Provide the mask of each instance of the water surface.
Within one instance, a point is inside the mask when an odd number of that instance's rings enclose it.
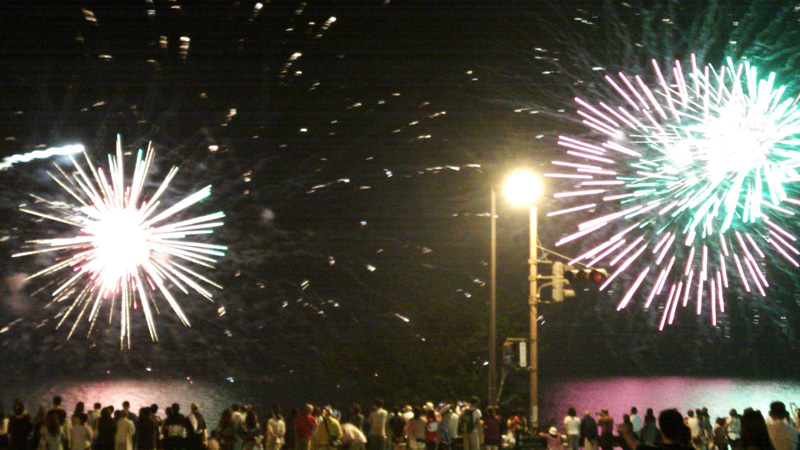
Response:
[[[690,408],[707,407],[712,417],[725,416],[732,407],[741,412],[747,406],[767,412],[770,402],[777,400],[800,403],[800,380],[778,381],[683,377],[609,377],[553,380],[542,380],[540,384],[540,421],[555,420],[560,424],[569,407],[574,407],[581,413],[585,410],[595,413],[605,407],[617,421],[635,405],[642,415],[647,408],[653,408],[657,412],[666,408],[677,408],[683,413]],[[278,388],[251,384],[227,382],[206,382],[188,379],[153,379],[128,379],[88,381],[59,381],[46,385],[30,385],[23,382],[6,385],[0,393],[3,403],[19,396],[29,409],[35,411],[37,405],[49,404],[54,395],[61,395],[69,412],[77,401],[84,401],[88,408],[93,402],[119,407],[124,400],[128,400],[135,412],[139,407],[156,403],[163,409],[176,401],[185,412],[191,402],[198,402],[212,423],[216,423],[220,413],[234,402],[253,404],[259,410],[263,410],[268,402],[278,400],[296,406],[309,402],[309,398],[294,397]],[[368,399],[354,398],[350,400],[365,403]],[[430,399],[435,402],[442,399]]]
[[[732,407],[740,412],[747,407],[759,409],[766,414],[772,401],[781,400],[788,405],[792,402],[800,403],[800,380],[780,381],[750,380],[722,378],[670,377],[611,377],[606,378],[547,381],[540,388],[540,420],[551,418],[561,421],[569,407],[575,407],[579,414],[586,410],[595,413],[605,407],[616,420],[621,420],[622,414],[629,412],[632,406],[636,406],[642,416],[646,408],[653,408],[657,415],[659,411],[668,408],[676,408],[684,414],[689,409],[707,407],[712,419],[727,416]]]

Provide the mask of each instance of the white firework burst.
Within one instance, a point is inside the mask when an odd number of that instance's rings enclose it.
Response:
[[[190,266],[197,265],[213,269],[218,257],[223,257],[228,247],[193,241],[190,237],[212,234],[214,228],[222,225],[223,212],[174,221],[178,214],[208,197],[212,191],[210,185],[172,204],[163,201],[163,195],[179,169],[173,167],[151,195],[145,185],[155,153],[150,145],[145,155],[138,150],[130,184],[126,186],[121,143],[118,137],[115,156],[109,154],[108,177],[101,167],[96,167],[84,151],[87,170],[70,155],[75,171],[69,174],[56,164],[57,174],[47,172],[75,202],[69,203],[47,200],[34,196],[45,211],[21,207],[23,212],[72,227],[72,232],[66,237],[31,240],[37,249],[12,255],[16,257],[45,253],[56,253],[56,263],[32,275],[28,279],[49,275],[58,276],[57,287],[52,293],[54,302],[69,303],[57,324],[59,328],[70,317],[77,314],[67,339],[71,337],[88,310],[89,335],[104,304],[109,306],[109,323],[113,318],[115,303],[119,301],[120,319],[120,343],[130,345],[131,309],[141,306],[152,339],[158,341],[154,317],[159,311],[156,301],[159,292],[185,326],[190,326],[189,320],[169,289],[173,286],[187,295],[191,289],[210,300],[212,296],[203,284],[222,288]]]

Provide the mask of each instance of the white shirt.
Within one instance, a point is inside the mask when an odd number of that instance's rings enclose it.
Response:
[[[695,417],[688,417],[686,424],[689,428],[691,432],[691,437],[697,437],[701,435],[702,431],[699,420]]]
[[[87,413],[88,418],[87,423],[89,426],[93,428],[97,420],[101,415],[101,410],[99,409],[93,409]]]
[[[638,434],[640,432],[643,427],[643,419],[637,414],[631,414],[630,416],[630,420],[632,425],[632,429],[633,433]]]
[[[238,411],[233,411],[232,414],[231,421],[237,426],[244,422],[245,417],[242,413]]]
[[[370,425],[370,435],[377,436],[386,437],[386,425],[387,421],[388,413],[385,409],[381,408],[371,412],[369,416],[368,421]]]
[[[92,432],[88,425],[84,424],[79,424],[72,427],[70,439],[70,450],[87,450],[91,446]]]
[[[571,416],[567,415],[564,420],[564,423],[567,435],[580,435],[581,420],[576,416]]]
[[[456,412],[452,412],[447,419],[447,423],[448,425],[451,438],[454,439],[458,434],[458,430],[459,416]]]
[[[770,438],[771,441],[776,450],[797,450],[798,446],[798,433],[797,429],[785,420],[776,420],[768,416],[765,420]]]
[[[726,423],[728,426],[728,430],[727,435],[730,440],[737,440],[740,438],[741,430],[741,420],[737,417],[727,417]]]
[[[274,418],[270,418],[267,423],[267,436],[268,442],[270,442],[278,444],[282,444],[286,431],[285,424],[283,420],[277,420]]]
[[[478,425],[482,417],[481,411],[477,408],[473,408],[472,411],[472,418],[474,425],[472,432],[477,433],[478,427],[479,429]],[[471,410],[467,409],[462,413],[467,413]]]
[[[352,424],[348,423],[345,423],[341,425],[343,436],[342,441],[343,443],[354,442],[361,442],[362,444],[366,444],[367,440],[366,436],[364,435],[362,431]]]
[[[132,450],[133,446],[132,437],[135,432],[135,426],[132,421],[122,416],[116,423],[115,446],[116,450]]]
[[[191,425],[192,429],[191,431],[197,433],[198,423],[197,417],[194,414],[190,413],[188,416],[188,419]]]

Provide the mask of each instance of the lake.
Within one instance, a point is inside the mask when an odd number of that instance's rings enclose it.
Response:
[[[793,402],[800,403],[800,381],[767,381],[721,378],[668,377],[611,377],[595,379],[580,379],[546,383],[540,387],[540,420],[544,421],[548,418],[556,419],[560,423],[570,406],[574,406],[580,415],[586,410],[596,414],[601,408],[607,408],[616,421],[621,421],[622,414],[629,413],[632,406],[636,406],[641,416],[647,408],[653,408],[656,414],[663,409],[676,408],[683,414],[691,408],[707,407],[712,421],[717,417],[726,417],[731,408],[735,408],[740,414],[745,407],[759,409],[766,414],[772,401],[781,400],[788,405]]]
[[[606,407],[617,422],[633,406],[638,406],[641,415],[649,407],[657,411],[675,406],[683,413],[690,408],[707,407],[712,418],[726,415],[732,407],[740,412],[746,407],[751,406],[766,413],[771,401],[780,400],[788,404],[800,401],[800,381],[765,381],[722,378],[668,377],[608,377],[582,379],[540,380],[540,421],[555,420],[560,424],[569,406],[574,406],[580,414],[585,410],[595,413]],[[71,412],[76,402],[84,401],[89,409],[95,401],[105,405],[112,404],[119,408],[124,399],[130,401],[133,410],[138,413],[139,407],[156,403],[163,409],[174,402],[180,403],[182,411],[187,411],[191,402],[198,402],[210,422],[215,424],[223,410],[233,402],[250,403],[262,411],[273,398],[287,398],[287,392],[267,392],[264,388],[235,382],[209,383],[188,379],[138,380],[128,379],[66,382],[58,381],[46,386],[27,386],[23,383],[3,386],[0,399],[8,406],[13,398],[20,397],[33,414],[37,405],[49,405],[53,395],[62,395],[67,410]],[[307,399],[297,398],[292,407],[304,403]]]

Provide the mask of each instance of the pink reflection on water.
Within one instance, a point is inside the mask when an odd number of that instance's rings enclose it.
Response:
[[[546,379],[540,380],[540,422],[547,423],[550,419],[560,425],[569,407],[575,407],[581,416],[586,409],[595,414],[602,408],[608,408],[616,423],[621,422],[622,415],[629,412],[632,406],[636,406],[642,416],[647,408],[653,408],[656,413],[665,408],[677,408],[684,414],[689,408],[708,407],[712,418],[726,416],[732,407],[740,412],[746,407],[751,406],[766,412],[770,402],[777,400],[800,403],[800,380],[777,381],[746,380],[722,378],[668,377],[609,377],[553,380]],[[179,403],[183,411],[187,411],[191,402],[198,402],[207,419],[215,424],[222,411],[234,402],[252,403],[259,411],[264,409],[263,401],[280,397],[289,406],[301,405],[313,400],[307,392],[299,391],[288,394],[269,384],[249,383],[207,382],[185,378],[165,380],[143,378],[139,380],[132,379],[85,381],[56,381],[42,385],[26,382],[4,386],[4,396],[21,398],[30,411],[35,412],[38,405],[49,405],[53,395],[63,396],[65,406],[70,413],[77,401],[83,401],[88,409],[95,402],[120,408],[123,401],[128,400],[136,413],[140,407],[157,403],[161,410],[175,402]],[[356,392],[354,402],[363,399]]]
[[[569,407],[575,407],[580,416],[586,409],[595,415],[602,408],[607,408],[617,423],[622,421],[622,414],[629,413],[632,406],[636,406],[642,416],[648,408],[653,408],[657,416],[662,409],[677,408],[683,415],[689,409],[707,407],[712,419],[727,416],[732,407],[740,412],[748,406],[767,412],[770,402],[777,400],[800,403],[800,381],[756,381],[722,378],[667,377],[611,377],[599,379],[578,379],[544,383],[540,419],[543,422],[552,420],[561,423]]]
[[[35,412],[39,405],[50,405],[53,396],[58,395],[63,398],[64,405],[70,415],[76,402],[83,401],[87,409],[91,409],[94,403],[98,402],[105,406],[111,405],[119,409],[124,401],[130,401],[132,411],[138,413],[139,408],[155,403],[159,405],[159,413],[163,416],[164,409],[174,403],[179,403],[182,412],[188,411],[191,402],[198,402],[211,420],[216,420],[222,410],[238,399],[238,394],[230,387],[221,383],[209,384],[187,378],[175,380],[135,380],[131,379],[63,382],[56,382],[48,386],[34,387],[26,392],[19,393],[29,410]]]

